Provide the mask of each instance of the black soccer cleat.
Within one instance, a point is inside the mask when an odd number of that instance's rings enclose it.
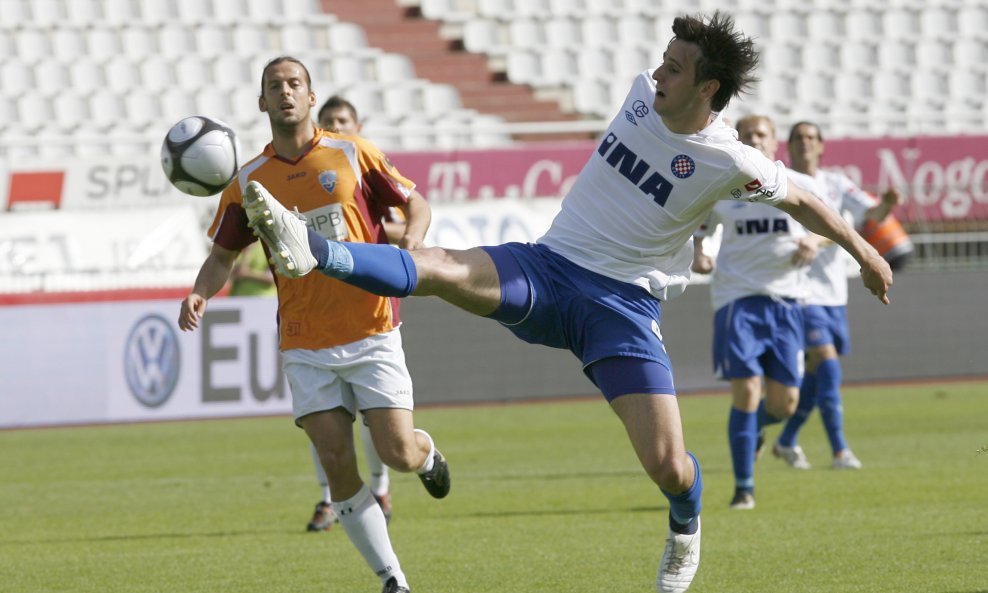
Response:
[[[399,586],[396,578],[392,577],[387,580],[382,590],[382,593],[410,593],[410,589],[406,587]]]
[[[450,476],[448,464],[442,454],[436,448],[433,458],[434,462],[433,467],[430,471],[420,474],[419,477],[428,493],[433,497],[439,499],[443,498],[448,495],[450,488]]]

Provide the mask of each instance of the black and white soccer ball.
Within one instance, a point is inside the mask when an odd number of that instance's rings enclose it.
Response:
[[[203,116],[190,116],[176,123],[167,133],[161,148],[161,162],[165,175],[176,188],[185,193],[195,196],[210,196],[221,192],[237,175],[240,149],[239,141],[233,129],[219,119]]]

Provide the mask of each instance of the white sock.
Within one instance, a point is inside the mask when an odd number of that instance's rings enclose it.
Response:
[[[387,493],[389,489],[389,479],[388,468],[383,463],[375,448],[369,429],[365,424],[361,423],[361,438],[363,442],[368,469],[370,473],[370,485],[372,492],[376,495],[380,496]]]
[[[435,446],[432,438],[426,431],[419,429],[414,429],[414,432],[423,434],[429,441],[430,445],[430,449],[423,466],[416,470],[416,473],[422,474],[432,470],[434,466],[434,460]]]
[[[383,583],[392,577],[396,578],[400,586],[409,587],[406,578],[400,568],[398,558],[394,552],[388,535],[386,519],[380,507],[376,502],[367,486],[363,485],[356,495],[346,500],[332,503],[332,507],[347,535],[370,567],[381,579]]]
[[[314,445],[310,444],[310,450],[314,465],[317,481],[321,485],[323,494],[323,501],[327,503],[331,503],[331,497],[328,479],[322,465]]]

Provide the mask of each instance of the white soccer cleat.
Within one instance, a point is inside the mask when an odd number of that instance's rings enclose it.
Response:
[[[850,449],[845,449],[834,456],[832,467],[835,469],[861,469],[863,465]]]
[[[700,556],[701,533],[698,517],[697,531],[693,534],[689,535],[677,533],[671,530],[668,534],[656,581],[656,590],[660,593],[684,593],[689,587],[698,569]]]
[[[773,455],[784,460],[792,467],[796,469],[807,470],[812,467],[799,444],[792,447],[786,447],[776,443],[773,446]]]
[[[279,202],[257,181],[249,181],[243,193],[243,205],[248,218],[248,224],[269,249],[271,260],[279,274],[289,278],[298,278],[310,272],[318,263],[309,250],[307,225],[298,213],[289,211]]]

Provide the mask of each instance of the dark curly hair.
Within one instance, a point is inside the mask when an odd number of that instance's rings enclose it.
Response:
[[[702,15],[676,17],[673,23],[674,40],[679,40],[695,44],[700,48],[701,54],[695,65],[695,83],[711,80],[718,80],[721,85],[712,98],[712,110],[722,111],[733,97],[738,96],[758,80],[753,73],[759,62],[759,54],[751,38],[736,30],[734,19],[724,12],[716,11],[708,20]]]

